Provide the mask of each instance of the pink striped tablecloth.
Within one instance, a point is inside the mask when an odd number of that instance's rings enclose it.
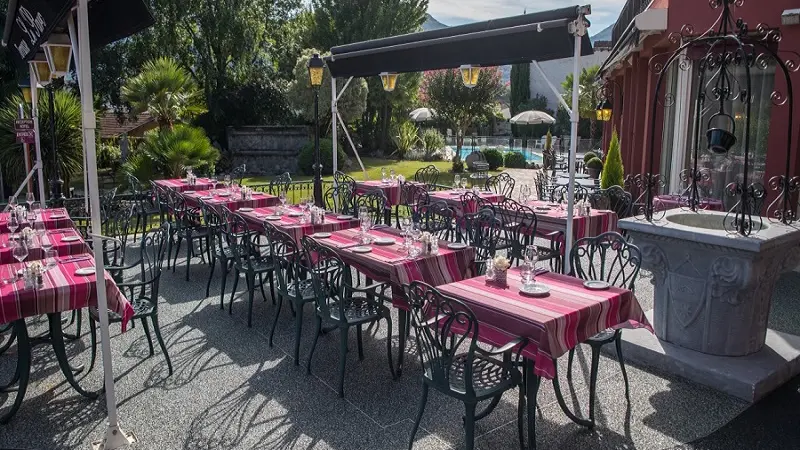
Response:
[[[247,200],[242,200],[239,192],[233,192],[228,196],[223,196],[216,194],[212,195],[211,191],[207,190],[199,190],[195,191],[184,191],[183,195],[186,199],[187,204],[194,206],[199,206],[201,198],[215,208],[221,205],[227,206],[232,212],[244,207],[259,208],[277,205],[279,202],[278,197],[260,192],[254,192],[252,198]]]
[[[368,191],[375,190],[381,190],[387,198],[387,207],[399,205],[400,203],[400,183],[396,181],[388,183],[384,183],[379,180],[371,180],[367,181],[356,181],[356,194],[362,194]]]
[[[161,187],[181,192],[189,190],[207,190],[213,188],[212,183],[206,178],[197,178],[197,184],[191,185],[184,179],[169,179],[155,180],[153,183]]]
[[[282,215],[280,220],[274,221],[270,221],[276,228],[290,235],[296,242],[300,246],[303,236],[319,232],[332,232],[352,228],[356,228],[361,224],[359,220],[355,218],[345,219],[337,219],[338,215],[333,213],[327,214],[324,223],[320,224],[300,223],[300,217],[291,217],[286,214]],[[255,208],[254,210],[240,213],[245,219],[251,227],[251,229],[264,230],[265,216],[276,214],[277,207],[267,207],[265,208]],[[300,208],[296,207],[287,207],[288,211],[300,212]]]
[[[396,243],[392,245],[369,245],[373,250],[369,253],[354,253],[351,248],[359,245],[360,229],[349,229],[336,232],[329,238],[318,240],[319,242],[332,248],[339,254],[343,261],[375,281],[388,282],[392,289],[394,306],[405,310],[409,307],[402,287],[414,281],[423,281],[434,286],[455,282],[470,276],[473,272],[475,253],[472,247],[455,250],[449,249],[446,242],[440,242],[439,254],[419,257],[412,260],[407,259],[407,251],[402,248],[402,237],[399,230],[389,227],[369,230],[369,235],[374,238],[385,237],[396,239]]]
[[[54,268],[44,273],[44,287],[39,289],[25,289],[23,280],[0,285],[0,323],[8,323],[19,319],[43,314],[69,311],[97,305],[96,275],[75,275],[76,269],[95,266],[92,254],[85,253],[86,260],[77,256],[63,260]],[[109,310],[118,314],[123,318],[122,331],[126,330],[127,324],[134,313],[133,308],[107,272],[105,278],[105,286]],[[0,274],[4,280],[9,279],[9,274],[23,268],[21,263],[0,266]]]
[[[609,231],[618,231],[617,225],[618,219],[616,212],[605,210],[598,210],[592,209],[589,216],[578,216],[577,214],[573,216],[573,237],[575,240],[587,237],[594,237]],[[567,216],[565,211],[560,209],[556,204],[542,201],[531,201],[526,204],[533,209],[537,217],[537,234],[541,235],[556,231],[566,232]],[[545,211],[540,208],[550,208]]]
[[[50,240],[59,257],[71,255],[77,255],[91,251],[85,242],[79,232],[72,228],[65,228],[63,229],[48,230],[44,237]],[[11,233],[4,233],[0,235],[0,264],[8,264],[17,262],[12,253],[11,237]],[[38,235],[34,239],[34,246],[28,246],[29,253],[26,261],[40,260],[45,258],[44,252],[40,244]],[[78,240],[70,240],[76,237]],[[62,241],[65,237],[68,241]],[[15,235],[21,236],[20,232]]]
[[[74,225],[65,208],[52,208],[42,210],[36,223],[44,223],[46,229],[72,228]],[[7,226],[10,212],[2,212],[0,215],[0,233],[9,233],[10,231]],[[24,217],[19,218],[20,227],[17,231],[30,225]]]
[[[466,213],[469,214],[477,212],[477,206],[474,202],[467,206],[467,211],[462,211],[461,195],[465,192],[461,190],[445,190],[443,191],[433,191],[429,193],[431,202],[444,201],[454,208],[458,216],[462,216]],[[505,199],[504,195],[486,191],[480,191],[479,196],[491,203],[496,203],[501,202]]]
[[[610,328],[648,328],[652,333],[652,328],[634,295],[631,291],[614,287],[601,291],[589,290],[583,287],[583,280],[561,274],[549,273],[537,275],[536,282],[546,284],[551,290],[547,296],[535,298],[520,294],[519,290],[522,284],[518,267],[508,272],[508,287],[499,287],[493,284],[487,285],[483,276],[445,285],[437,288],[444,294],[462,301],[471,308],[480,324],[479,340],[499,347],[518,337],[528,338],[528,343],[523,349],[523,356],[534,361],[536,374],[550,379],[556,375],[553,361],[593,335]]]

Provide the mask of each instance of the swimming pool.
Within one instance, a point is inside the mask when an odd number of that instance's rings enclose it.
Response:
[[[526,157],[526,161],[541,164],[543,159],[541,152],[536,152],[530,149],[520,148],[510,147],[512,148],[503,148],[502,150],[498,149],[504,154],[506,153],[513,152],[521,153]],[[461,158],[463,159],[473,151],[473,147],[462,147],[460,154]]]

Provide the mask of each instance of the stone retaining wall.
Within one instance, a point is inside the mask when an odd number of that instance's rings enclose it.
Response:
[[[227,127],[227,134],[228,148],[231,153],[233,167],[245,164],[247,175],[271,175],[287,172],[296,174],[299,153],[303,146],[311,140],[310,129],[304,126],[243,126],[241,127]]]

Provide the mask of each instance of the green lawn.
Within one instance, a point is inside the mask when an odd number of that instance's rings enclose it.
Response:
[[[379,180],[381,168],[384,167],[388,170],[394,169],[397,175],[402,175],[407,179],[412,179],[415,172],[419,169],[432,164],[438,168],[440,172],[438,184],[451,185],[453,180],[452,165],[451,161],[436,161],[432,162],[414,161],[401,161],[378,158],[364,157],[362,159],[366,172],[366,178],[354,158],[352,160],[355,164],[355,168],[345,171],[349,175],[358,180]],[[261,176],[245,178],[244,184],[255,184],[268,182],[273,176]],[[298,175],[292,175],[292,181],[298,181],[309,180],[313,178],[312,176]],[[324,180],[332,180],[332,176],[325,176]],[[490,172],[493,174],[498,172]]]

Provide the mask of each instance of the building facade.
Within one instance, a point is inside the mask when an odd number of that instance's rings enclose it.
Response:
[[[656,97],[660,66],[681,44],[680,33],[702,34],[714,24],[722,9],[710,8],[708,1],[686,0],[627,0],[612,33],[612,49],[601,69],[612,106],[612,119],[604,124],[603,148],[607,149],[613,128],[619,133],[626,174],[648,173],[652,157],[653,173],[660,173],[664,186],[661,193],[680,194],[687,185],[681,179],[681,170],[692,167],[694,147],[698,148],[698,167],[708,169],[709,178],[704,185],[702,195],[724,201],[726,207],[732,206],[724,194],[725,185],[742,176],[745,106],[742,101],[732,101],[724,106],[730,116],[737,142],[728,154],[716,155],[707,151],[705,134],[708,127],[717,126],[715,114],[720,108],[704,107],[697,118],[694,101],[702,91],[710,95],[710,88],[702,85],[697,62],[689,55],[664,70],[661,87]],[[797,97],[792,111],[785,101],[788,96],[786,78],[773,62],[762,67],[754,65],[751,72],[750,149],[751,161],[747,182],[759,181],[766,186],[771,177],[785,173],[787,151],[790,155],[790,175],[800,174],[800,101]],[[798,23],[800,0],[745,0],[742,4],[734,7],[733,16],[744,20],[753,33],[761,23],[781,32],[782,38],[770,45],[783,59],[800,63],[800,27]],[[800,89],[800,75],[791,73],[795,95]],[[732,74],[737,80],[747,79],[741,66],[734,69]],[[789,130],[792,134],[791,147],[787,150]],[[776,194],[768,191],[767,204]],[[796,117],[790,125],[790,112]]]

